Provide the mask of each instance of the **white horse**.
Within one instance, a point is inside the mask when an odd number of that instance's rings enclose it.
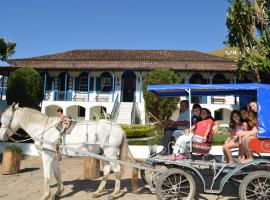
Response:
[[[128,147],[124,131],[121,127],[114,123],[106,120],[100,120],[98,121],[91,121],[84,123],[77,123],[70,134],[65,134],[62,141],[65,146],[79,149],[91,152],[97,152],[101,149],[106,157],[117,159],[118,151],[119,150],[121,160],[126,160],[135,161],[128,148]],[[3,113],[1,119],[2,125],[0,129],[0,140],[6,140],[11,137],[14,132],[18,129],[21,128],[27,132],[32,138],[39,138],[54,144],[59,137],[59,131],[54,127],[60,120],[60,118],[54,117],[49,117],[35,110],[28,108],[21,108],[14,104],[12,106],[8,107]],[[41,199],[42,200],[48,199],[51,195],[49,182],[51,169],[53,169],[55,177],[57,181],[58,187],[57,191],[54,196],[60,196],[64,189],[61,178],[60,166],[56,154],[55,148],[54,146],[35,141],[42,157],[44,173],[44,194]],[[120,173],[121,171],[119,163],[105,162],[103,170],[104,176],[97,190],[92,197],[95,198],[99,197],[104,189],[111,168],[111,166],[116,175],[115,186],[114,192],[108,198],[114,198],[120,191]],[[137,170],[134,169],[132,178],[133,184],[137,184]],[[62,149],[61,153],[68,156],[71,152]]]

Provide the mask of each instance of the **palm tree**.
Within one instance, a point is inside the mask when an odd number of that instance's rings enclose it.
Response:
[[[227,19],[226,24],[228,28],[228,37],[227,44],[230,46],[234,46],[239,47],[240,51],[242,52],[248,45],[254,31],[254,22],[253,24],[254,18],[250,8],[250,4],[248,1],[238,0],[234,0],[231,6],[228,10],[227,15]]]
[[[230,46],[236,46],[240,48],[241,54],[238,65],[238,72],[249,72],[251,71],[255,73],[258,82],[261,82],[260,71],[269,71],[270,67],[270,37],[269,30],[270,2],[267,0],[234,0],[231,6],[228,10],[227,21],[226,23],[228,28],[228,37],[227,44]]]
[[[7,42],[6,43],[5,38],[0,38],[0,60],[2,61],[6,61],[9,57],[15,53],[15,51],[16,43],[11,41],[12,42]]]

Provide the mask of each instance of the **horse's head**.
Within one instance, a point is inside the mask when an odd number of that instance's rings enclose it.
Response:
[[[15,111],[18,106],[19,105],[14,103],[6,109],[2,114],[1,119],[1,125],[2,123],[0,130],[0,140],[6,141],[7,140],[15,133],[12,130],[15,128],[13,127],[12,126],[12,122],[14,117]]]

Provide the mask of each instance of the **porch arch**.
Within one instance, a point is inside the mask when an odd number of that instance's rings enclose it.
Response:
[[[108,115],[107,110],[107,108],[101,105],[99,106],[94,106],[90,108],[90,120],[95,120],[105,115]]]
[[[59,117],[57,113],[57,109],[60,108],[62,108],[64,110],[61,106],[57,105],[50,105],[46,107],[45,110],[45,114],[49,117]]]
[[[73,105],[66,108],[66,114],[67,116],[71,116],[72,119],[77,120],[84,120],[85,118],[86,112],[86,108],[82,106],[78,105]]]

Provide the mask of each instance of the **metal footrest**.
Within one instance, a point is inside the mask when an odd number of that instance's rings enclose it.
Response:
[[[205,193],[218,194],[222,193],[221,192],[220,190],[205,190]]]

